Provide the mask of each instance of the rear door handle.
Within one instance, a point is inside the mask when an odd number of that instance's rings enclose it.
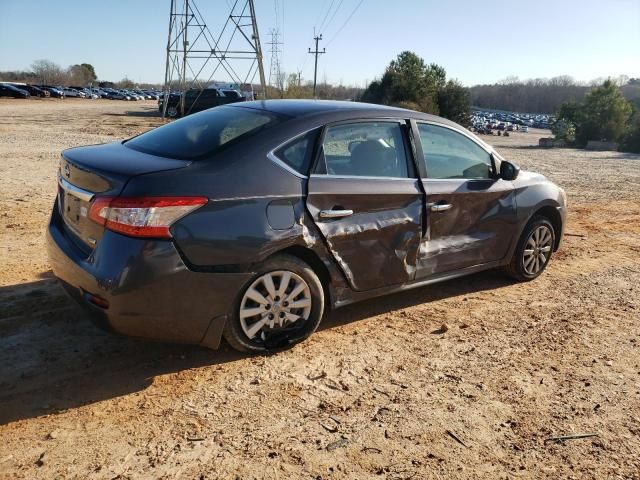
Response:
[[[452,208],[452,204],[434,204],[430,206],[430,210],[434,212],[443,212],[448,210]]]
[[[353,215],[353,210],[346,209],[340,210],[335,210],[321,210],[318,217],[322,218],[331,219],[347,217]]]

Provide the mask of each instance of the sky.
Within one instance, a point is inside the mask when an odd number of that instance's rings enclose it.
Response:
[[[319,46],[327,51],[319,57],[318,80],[361,86],[381,76],[389,62],[405,49],[414,51],[429,63],[434,62],[446,68],[448,77],[457,79],[466,85],[496,82],[511,76],[527,79],[569,75],[580,81],[623,75],[640,78],[640,0],[539,0],[500,2],[476,0],[255,0],[256,13],[268,76],[270,59],[269,30],[279,27],[282,42],[281,69],[289,74],[301,70],[303,81],[313,79],[313,56],[307,52],[313,45],[314,30],[324,36]],[[100,80],[117,81],[126,76],[136,82],[162,83],[164,76],[170,0],[0,0],[0,70],[27,70],[36,59],[48,59],[65,67],[78,63],[92,63]],[[234,0],[193,0],[213,34],[220,30]]]

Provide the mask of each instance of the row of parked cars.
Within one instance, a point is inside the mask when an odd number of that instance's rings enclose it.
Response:
[[[553,116],[546,114],[529,114],[510,112],[493,112],[489,111],[475,110],[471,118],[471,124],[472,130],[482,133],[488,133],[492,130],[505,131],[527,131],[530,127],[534,128],[549,129],[554,120]]]
[[[152,90],[85,87],[72,86],[68,87],[57,85],[37,85],[22,83],[4,82],[0,82],[0,97],[27,98],[33,97],[74,98],[86,98],[95,99],[102,98],[116,100],[138,101],[139,100],[158,100],[163,96],[161,92]]]

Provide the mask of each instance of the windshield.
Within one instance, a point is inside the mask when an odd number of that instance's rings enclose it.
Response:
[[[133,149],[154,155],[187,160],[198,160],[214,153],[231,143],[247,137],[281,122],[283,118],[267,111],[233,107],[216,107],[181,119],[155,129],[126,141],[125,145]]]

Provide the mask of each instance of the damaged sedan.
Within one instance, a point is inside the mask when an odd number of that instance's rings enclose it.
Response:
[[[439,117],[403,109],[351,102],[290,100],[270,100],[221,106],[198,113],[121,142],[68,149],[60,160],[57,198],[48,228],[48,251],[53,271],[71,295],[87,308],[102,327],[127,335],[217,348],[223,338],[237,350],[257,352],[294,345],[314,333],[327,309],[414,287],[423,286],[488,269],[501,268],[517,280],[530,281],[541,274],[560,245],[566,216],[566,193],[543,176],[521,170],[461,126]]]

